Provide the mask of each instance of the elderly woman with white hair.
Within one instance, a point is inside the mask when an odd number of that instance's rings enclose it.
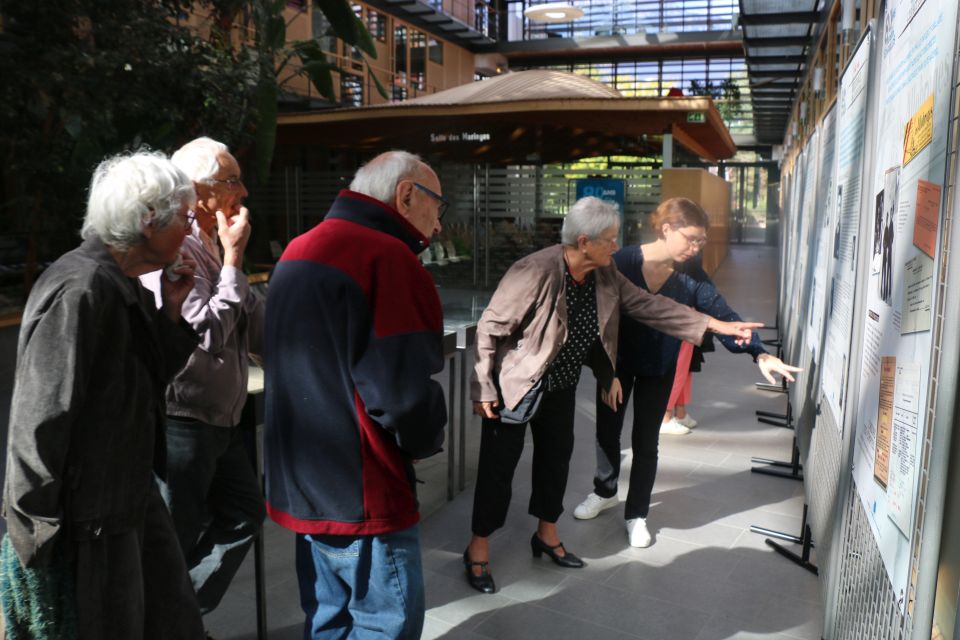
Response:
[[[198,337],[181,318],[181,305],[193,286],[193,266],[190,260],[172,267],[162,286],[163,305],[159,310],[136,276],[176,263],[181,244],[190,227],[195,194],[191,180],[160,153],[138,152],[108,159],[97,167],[91,183],[81,245],[61,257],[44,272],[32,289],[23,314],[9,424],[4,506],[8,535],[3,544],[2,590],[7,627],[29,627],[28,637],[126,638],[204,638],[202,621],[173,527],[153,477],[163,472],[164,388],[198,344]],[[49,607],[30,610],[7,606],[9,599],[20,597]]]
[[[504,524],[511,497],[512,478],[523,447],[526,426],[529,422],[533,438],[532,490],[528,511],[540,521],[530,541],[533,557],[549,556],[560,567],[581,568],[584,561],[565,549],[558,536],[556,523],[561,513],[574,439],[575,395],[582,365],[589,364],[603,389],[609,389],[614,379],[620,313],[668,334],[699,344],[707,330],[749,340],[754,323],[719,321],[637,287],[619,273],[611,258],[618,247],[620,220],[616,207],[594,197],[578,199],[564,219],[560,243],[518,260],[503,277],[478,324],[472,394],[474,412],[483,417],[479,463],[472,520],[473,538],[462,556],[468,581],[476,590],[492,594],[496,589],[489,567],[488,537]]]

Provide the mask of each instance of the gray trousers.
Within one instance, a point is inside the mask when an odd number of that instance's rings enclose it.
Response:
[[[151,485],[144,518],[141,526],[122,533],[74,542],[78,635],[81,640],[202,640],[205,636],[202,620],[170,516],[156,487]]]

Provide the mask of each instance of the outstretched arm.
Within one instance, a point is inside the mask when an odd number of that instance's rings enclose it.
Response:
[[[736,338],[738,344],[745,344],[750,342],[753,334],[753,329],[762,328],[764,323],[738,321],[724,321],[711,317],[706,328],[711,332]]]
[[[776,381],[772,374],[775,373],[779,374],[792,383],[795,378],[790,374],[802,371],[802,369],[784,363],[778,358],[767,353],[762,353],[757,358],[757,363],[764,378],[771,384],[776,384]]]

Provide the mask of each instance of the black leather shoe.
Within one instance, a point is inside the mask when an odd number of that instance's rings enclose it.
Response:
[[[471,587],[481,592],[489,594],[495,593],[496,587],[493,578],[487,568],[489,562],[472,562],[469,556],[469,549],[464,551],[463,560],[467,580]],[[475,566],[481,567],[481,571],[480,575],[474,574],[471,568]]]
[[[543,542],[535,532],[531,539],[531,546],[534,558],[540,558],[544,552],[559,566],[569,568],[580,568],[584,567],[584,563],[581,559],[564,548],[565,554],[561,556],[556,553],[557,549],[563,548],[562,542],[554,546],[550,546]]]

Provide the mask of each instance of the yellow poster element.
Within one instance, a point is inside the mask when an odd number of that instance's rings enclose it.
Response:
[[[924,148],[931,142],[933,134],[933,121],[934,93],[930,95],[908,122],[905,129],[902,166],[906,166]]]
[[[883,356],[881,360],[881,368],[878,415],[875,447],[874,470],[874,479],[886,489],[888,484],[890,459],[895,382],[896,378],[896,356]]]

